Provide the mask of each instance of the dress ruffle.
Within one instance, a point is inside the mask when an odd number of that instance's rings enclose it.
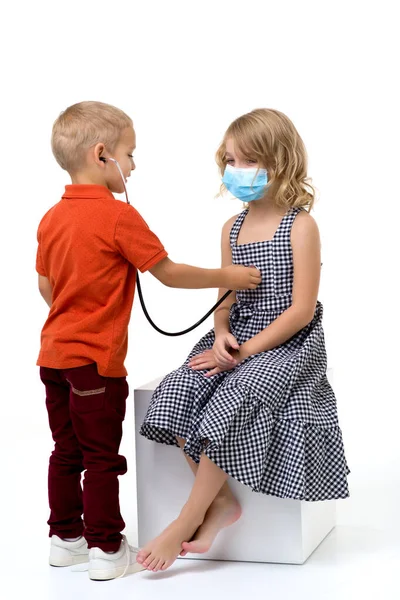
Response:
[[[182,368],[165,377],[156,391],[140,433],[151,440],[177,446],[176,436],[186,439],[185,452],[197,464],[203,452],[229,475],[255,491],[279,497],[311,501],[345,498],[349,495],[347,476],[349,471],[344,454],[341,430],[339,426],[323,427],[274,415],[266,403],[246,386],[238,383],[223,387],[223,398],[229,395],[229,409],[217,391],[218,383],[212,378],[205,381],[201,373]],[[187,399],[183,398],[176,404],[174,413],[159,411],[158,399],[166,401],[181,379],[180,390],[187,390]]]

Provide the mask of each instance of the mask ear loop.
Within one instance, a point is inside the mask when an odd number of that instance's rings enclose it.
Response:
[[[182,331],[176,332],[167,332],[159,328],[152,320],[146,308],[142,292],[138,270],[136,276],[136,280],[140,302],[144,313],[147,320],[155,330],[163,335],[173,337],[183,335],[195,329],[207,319],[220,305],[227,297],[231,294],[232,290],[228,290],[210,310],[197,322],[192,326]],[[130,204],[123,174],[118,161],[112,158],[99,157],[102,162],[110,160],[116,164],[122,180],[124,187],[127,204]]]

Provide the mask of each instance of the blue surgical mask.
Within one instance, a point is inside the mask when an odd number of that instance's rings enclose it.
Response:
[[[243,202],[248,202],[262,198],[266,191],[266,186],[268,182],[267,172],[265,169],[251,168],[236,168],[228,164],[227,163],[222,181],[223,183],[230,193]]]

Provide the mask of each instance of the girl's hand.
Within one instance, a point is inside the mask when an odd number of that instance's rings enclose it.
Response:
[[[210,377],[216,374],[233,369],[239,362],[239,357],[233,359],[233,364],[231,363],[225,368],[221,368],[217,366],[214,351],[211,349],[204,352],[193,357],[187,365],[194,370],[209,370],[205,376]]]
[[[217,367],[217,366],[213,350],[209,349],[200,354],[196,355],[189,361],[188,366],[194,370],[204,370],[213,369]]]
[[[228,370],[233,368],[239,363],[232,355],[232,351],[238,351],[239,345],[235,337],[231,333],[227,332],[216,337],[213,347],[214,357],[215,355],[216,366],[223,370]]]

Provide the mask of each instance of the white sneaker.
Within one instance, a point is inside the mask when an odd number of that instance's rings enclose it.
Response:
[[[138,549],[129,546],[125,536],[123,535],[120,548],[116,553],[107,553],[96,547],[90,549],[89,554],[89,578],[93,580],[107,580],[122,577],[127,574],[132,574],[140,571],[145,570],[143,566],[137,563],[136,560]]]
[[[82,537],[75,541],[65,541],[56,535],[52,535],[51,540],[51,544],[49,562],[50,566],[62,567],[74,565],[87,562],[88,558],[89,550],[87,546],[86,540]]]

